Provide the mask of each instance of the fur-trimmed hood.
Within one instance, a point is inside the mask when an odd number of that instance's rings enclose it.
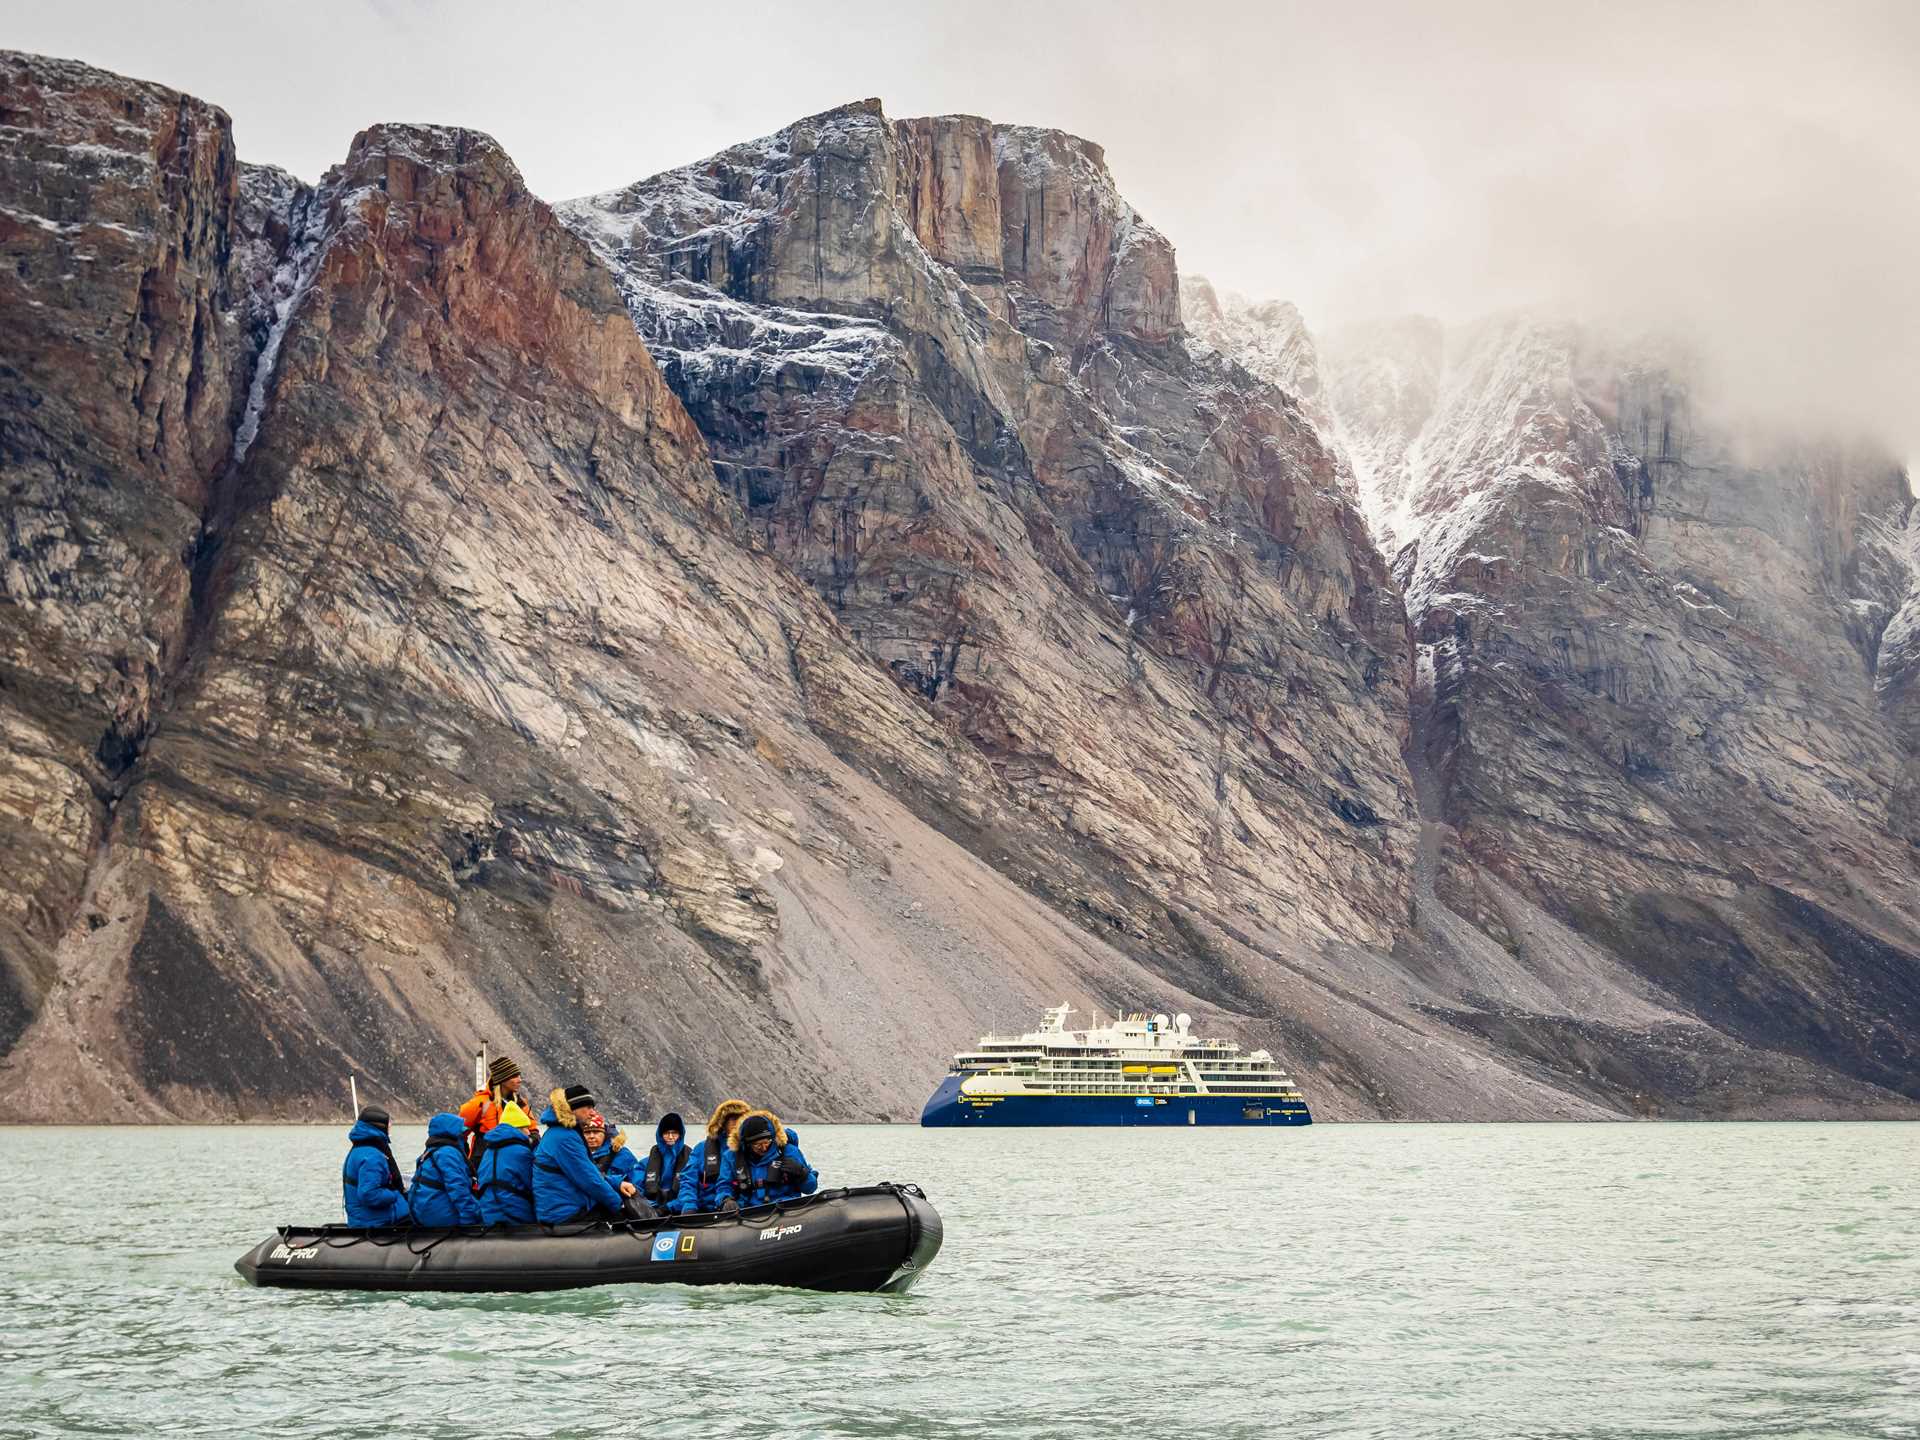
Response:
[[[575,1114],[567,1099],[564,1087],[556,1087],[550,1093],[548,1110],[541,1118],[541,1124],[548,1126],[556,1125],[569,1129],[577,1129],[577,1122]]]
[[[727,1137],[727,1147],[738,1153],[741,1128],[748,1119],[759,1117],[768,1120],[773,1126],[774,1149],[782,1149],[789,1143],[789,1135],[784,1125],[774,1113],[763,1108],[744,1112],[730,1128]]]
[[[723,1134],[730,1136],[733,1129],[753,1108],[748,1102],[738,1099],[725,1099],[713,1111],[706,1128],[706,1134],[708,1142],[718,1142]]]

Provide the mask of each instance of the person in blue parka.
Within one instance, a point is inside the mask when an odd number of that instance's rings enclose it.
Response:
[[[681,1169],[678,1191],[670,1208],[673,1213],[686,1214],[710,1212],[718,1209],[720,1201],[719,1176],[727,1141],[741,1118],[753,1109],[749,1103],[738,1099],[726,1099],[714,1108],[706,1128],[706,1138],[692,1148]]]
[[[475,1186],[482,1219],[485,1224],[531,1224],[536,1217],[532,1185],[534,1146],[529,1134],[533,1121],[516,1101],[508,1101],[494,1126],[480,1137]]]
[[[657,1122],[655,1143],[650,1147],[643,1161],[635,1160],[638,1173],[635,1178],[644,1199],[657,1208],[670,1212],[677,1206],[681,1184],[681,1176],[691,1152],[684,1140],[684,1121],[678,1113],[668,1112]]]
[[[596,1166],[611,1183],[629,1182],[638,1187],[642,1180],[638,1159],[627,1144],[626,1134],[596,1111],[580,1117],[580,1128]]]
[[[407,1199],[416,1225],[441,1228],[481,1223],[481,1210],[473,1192],[473,1177],[466,1160],[466,1127],[458,1113],[443,1112],[430,1118],[426,1149],[420,1154]]]
[[[728,1144],[719,1179],[722,1210],[732,1207],[743,1209],[812,1193],[818,1187],[818,1175],[798,1148],[797,1139],[770,1111],[758,1110],[743,1117]]]
[[[400,1170],[392,1152],[389,1136],[390,1120],[387,1110],[372,1105],[362,1109],[349,1133],[349,1148],[343,1167],[343,1192],[348,1225],[356,1227],[374,1227],[405,1224],[410,1216]]]
[[[598,1212],[615,1218],[623,1214],[623,1198],[638,1193],[632,1182],[611,1183],[599,1170],[578,1127],[578,1112],[593,1111],[596,1101],[587,1087],[577,1085],[551,1091],[549,1108],[539,1118],[544,1131],[535,1155],[533,1177],[536,1217],[542,1223],[560,1223]]]

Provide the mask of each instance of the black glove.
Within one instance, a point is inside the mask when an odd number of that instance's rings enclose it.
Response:
[[[737,1212],[739,1207],[736,1201],[731,1195],[722,1200],[718,1208],[718,1212],[724,1214]]]
[[[804,1165],[788,1156],[780,1156],[769,1169],[769,1181],[775,1185],[788,1185],[798,1188],[804,1187],[807,1179],[807,1171]]]

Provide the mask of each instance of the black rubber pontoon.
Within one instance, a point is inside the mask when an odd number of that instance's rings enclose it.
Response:
[[[943,1239],[942,1221],[917,1186],[889,1185],[831,1191],[736,1213],[662,1217],[643,1221],[584,1221],[571,1224],[442,1229],[283,1226],[236,1262],[235,1269],[252,1284],[273,1287],[414,1291],[539,1291],[623,1283],[758,1284],[832,1291],[904,1291],[935,1257]]]

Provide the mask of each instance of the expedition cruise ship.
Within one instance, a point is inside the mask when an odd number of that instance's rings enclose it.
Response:
[[[1264,1049],[1245,1054],[1232,1041],[1196,1039],[1188,1015],[1134,1015],[1094,1029],[1068,1030],[1069,1007],[1064,1004],[1045,1011],[1040,1029],[1016,1037],[984,1036],[975,1050],[961,1053],[922,1111],[922,1126],[1306,1125],[1312,1118],[1298,1088]]]

